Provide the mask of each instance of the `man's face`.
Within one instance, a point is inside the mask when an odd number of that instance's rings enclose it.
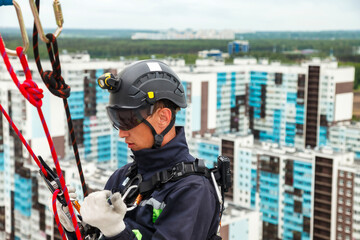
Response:
[[[129,145],[127,146],[134,151],[136,151],[147,148],[151,148],[152,147],[154,143],[154,139],[152,133],[150,129],[145,123],[142,123],[137,126],[131,129],[126,131],[124,130],[119,130],[119,137],[124,138],[125,138],[125,142]],[[154,120],[155,119],[151,116],[150,115],[147,119],[151,125],[152,124],[155,127],[153,124]]]

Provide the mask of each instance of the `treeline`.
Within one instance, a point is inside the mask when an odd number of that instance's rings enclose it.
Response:
[[[360,39],[360,30],[339,30],[337,31],[262,31],[239,33],[235,34],[236,39],[245,39],[249,40],[258,39],[300,39],[305,40],[309,39],[316,40],[320,39],[323,40],[346,39]],[[157,30],[131,29],[78,29],[64,28],[61,33],[62,37],[78,38],[117,38],[130,39],[132,35],[139,32],[142,33],[154,33],[165,32]],[[0,32],[4,34],[11,35],[19,35],[19,28],[0,28]],[[27,31],[29,36],[33,35],[32,34],[32,30],[30,27]],[[56,29],[43,29],[47,32],[54,32]],[[193,30],[194,32],[197,30]]]
[[[172,41],[162,40],[155,41],[149,40],[135,40],[116,38],[106,38],[102,39],[94,38],[78,38],[74,39],[68,38],[60,38],[58,40],[59,50],[66,50],[70,52],[88,51],[92,58],[117,58],[121,56],[127,57],[132,56],[147,55],[160,54],[164,55],[191,54],[197,54],[199,50],[210,49],[219,49],[226,52],[228,41],[222,40],[170,40]],[[13,48],[21,44],[21,40],[17,37],[8,37],[4,36],[7,47]],[[39,42],[40,52],[41,56],[47,56],[45,43]],[[29,58],[34,57],[31,49],[28,53]]]
[[[275,31],[268,32],[262,31],[264,32],[242,33],[236,34],[236,37],[240,39],[304,39],[302,40],[311,39],[315,39],[313,40],[320,39],[324,40],[335,39],[360,39],[360,30],[355,30],[351,31],[347,30],[345,31],[285,31],[273,32]]]
[[[75,38],[59,37],[58,42],[60,52],[64,50],[68,52],[77,52],[86,51],[94,58],[119,59],[120,55],[126,58],[136,58],[141,59],[148,58],[155,54],[157,58],[169,56],[174,57],[180,57],[184,58],[187,64],[193,64],[197,57],[198,51],[204,50],[217,49],[227,53],[227,48],[228,40],[135,40],[120,38]],[[312,57],[326,57],[332,54],[342,63],[356,67],[355,88],[360,88],[360,59],[360,55],[354,55],[354,49],[360,47],[360,39],[326,40],[308,40],[286,39],[253,39],[249,40],[250,46],[250,52],[234,55],[237,56],[250,56],[258,58],[268,58],[271,60],[278,60],[284,63],[298,63]],[[20,37],[11,35],[3,35],[7,47],[13,49],[22,44]],[[39,49],[41,58],[47,58],[46,44],[39,41]],[[303,50],[310,49],[316,50],[313,54],[306,55],[296,52],[296,50]],[[33,58],[32,43],[30,38],[30,47],[27,53],[29,58]],[[234,56],[226,60],[227,63],[231,63]]]
[[[88,51],[93,58],[117,58],[120,56],[128,57],[129,56],[152,55],[157,54],[172,56],[172,55],[191,54],[197,54],[200,50],[218,49],[226,53],[229,40],[136,40],[117,38],[78,38],[74,39],[70,38],[63,38],[59,37],[58,42],[60,51],[65,49],[69,52]],[[340,58],[344,61],[351,61],[360,62],[358,57],[353,55],[354,47],[360,47],[360,40],[301,40],[279,39],[256,39],[249,40],[250,46],[250,53],[247,54],[265,57],[269,55],[280,56],[286,52],[298,50],[311,49],[319,51],[310,56],[329,56],[331,52],[335,57]],[[21,39],[17,37],[3,35],[7,47],[14,48],[21,44]],[[46,48],[45,43],[39,42],[41,56],[46,56]],[[295,61],[299,58],[306,58],[306,55],[284,57]],[[31,49],[27,54],[31,59],[33,56]]]

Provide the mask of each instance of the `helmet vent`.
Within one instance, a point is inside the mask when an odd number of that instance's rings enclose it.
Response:
[[[162,72],[151,72],[153,73],[148,73],[144,75],[139,77],[134,83],[133,86],[138,88],[144,83],[148,80],[155,79],[166,79],[171,81],[175,83],[179,83],[178,82],[176,79],[176,78],[169,74]]]

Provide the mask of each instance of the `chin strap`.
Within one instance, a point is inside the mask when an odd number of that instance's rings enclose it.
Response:
[[[152,148],[154,148],[156,149],[161,147],[164,137],[171,129],[174,126],[175,122],[175,118],[173,118],[169,124],[164,130],[164,131],[159,134],[157,134],[155,130],[151,124],[145,119],[143,121],[150,129],[151,130],[154,137],[154,143]]]

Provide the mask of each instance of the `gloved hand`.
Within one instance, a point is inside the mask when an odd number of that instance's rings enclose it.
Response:
[[[56,204],[58,216],[59,216],[59,220],[62,226],[69,232],[74,232],[75,230],[72,221],[71,216],[67,205],[65,208],[58,200],[56,200]],[[76,200],[77,196],[76,191],[75,193],[75,188],[70,186],[71,185],[66,185],[68,189],[69,196],[71,201]],[[52,197],[50,197],[48,206],[51,212],[53,213],[52,201]]]
[[[125,225],[123,221],[124,215],[126,214],[127,208],[121,197],[119,191],[112,195],[110,191],[106,190],[102,191],[94,192],[88,195],[84,200],[82,204],[80,212],[82,217],[82,220],[92,226],[96,227],[107,237],[111,237],[117,235],[125,229]],[[108,199],[111,197],[112,206],[108,203]]]

